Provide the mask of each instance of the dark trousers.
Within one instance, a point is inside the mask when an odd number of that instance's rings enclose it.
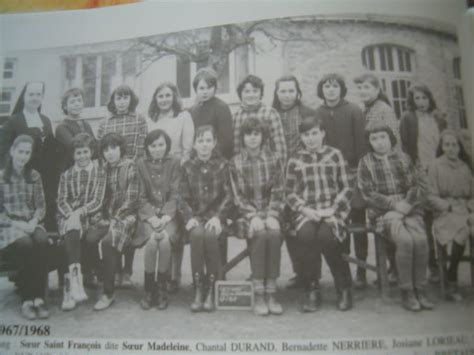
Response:
[[[63,274],[69,272],[68,266],[75,263],[81,263],[81,250],[82,244],[81,246],[80,232],[77,230],[72,230],[67,232],[63,237],[62,242],[64,252],[63,254],[64,258],[61,266],[61,270]]]
[[[311,221],[306,223],[297,231],[297,239],[301,241],[302,249],[302,261],[304,273],[304,278],[307,285],[312,282],[318,283],[319,277],[321,273],[321,254],[323,255],[329,267],[334,279],[337,290],[350,288],[352,283],[350,271],[348,263],[341,257],[344,250],[343,243],[336,239],[329,225],[323,221],[318,223]]]
[[[272,279],[276,279],[279,275],[280,271],[281,249],[281,233],[277,230],[264,230],[266,231],[257,232],[250,240],[250,258],[252,274],[252,278],[261,280],[269,278]]]
[[[367,260],[368,248],[368,238],[367,233],[358,233],[353,235],[355,255],[357,259],[365,261]],[[352,223],[364,225],[366,224],[366,208],[352,208],[350,215],[350,219]],[[358,267],[357,270],[357,275],[360,276],[365,275],[365,269]]]
[[[96,259],[90,261],[97,266],[94,268],[97,270],[103,282],[105,294],[110,297],[114,294],[115,286],[114,282],[117,269],[120,262],[120,258],[121,254],[113,244],[113,240],[112,236],[108,231],[108,227],[99,227],[97,228],[91,227],[86,235],[87,252],[96,255],[91,257]],[[102,253],[102,260],[98,257]]]
[[[452,248],[451,253],[449,257],[449,265],[446,271],[447,277],[447,281],[450,283],[457,283],[458,277],[458,266],[464,253],[465,246],[457,243],[456,241],[452,241]],[[443,253],[445,261],[448,258],[447,247],[446,245],[438,245],[440,253]]]
[[[125,246],[122,254],[119,258],[117,273],[132,275],[133,271],[133,265],[135,252],[135,248],[131,245],[126,245],[128,246]]]
[[[215,233],[205,229],[204,226],[200,225],[192,229],[189,236],[191,251],[191,264],[193,276],[197,273],[203,275],[206,268],[207,274],[213,274],[216,278],[220,277],[221,269],[221,256],[219,242],[219,237]]]
[[[10,262],[18,266],[18,287],[20,296],[22,301],[33,300],[36,298],[44,298],[47,281],[48,269],[47,255],[49,243],[47,233],[41,228],[36,228],[31,236],[20,238],[5,248],[4,253],[5,258]]]
[[[423,217],[423,220],[426,227],[426,231],[428,243],[428,266],[430,271],[435,270],[436,271],[438,267],[437,264],[435,253],[435,246],[434,237],[432,233],[433,217],[433,215],[431,211],[426,211]]]

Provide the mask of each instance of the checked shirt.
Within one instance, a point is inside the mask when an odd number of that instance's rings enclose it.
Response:
[[[240,217],[239,222],[239,228],[240,236],[246,237],[249,229],[249,225],[251,220],[254,216],[258,216],[264,219],[270,216],[278,219],[281,211],[284,198],[283,181],[284,176],[283,167],[278,157],[267,149],[262,149],[258,156],[253,157],[245,150],[233,158],[231,168],[231,182],[234,199],[234,202],[238,209]]]
[[[24,176],[18,174],[13,170],[9,183],[4,181],[4,171],[0,171],[0,250],[23,236],[16,228],[12,228],[11,223],[14,219],[27,222],[34,218],[38,221],[41,221],[45,215],[46,208],[42,182],[40,174],[33,169],[31,172],[32,183],[27,183]]]
[[[358,185],[364,199],[367,201],[369,209],[369,220],[376,220],[376,228],[378,232],[382,232],[384,228],[382,221],[379,217],[394,209],[395,204],[404,199],[409,203],[413,205],[419,201],[419,192],[415,167],[407,154],[395,150],[383,156],[379,156],[372,152],[363,157],[359,163],[358,172]]]
[[[231,201],[231,192],[229,178],[228,164],[225,159],[217,155],[214,151],[210,159],[206,162],[202,161],[196,156],[185,162],[182,168],[181,189],[181,211],[185,224],[192,218],[196,218],[200,223],[205,223],[210,219],[215,216],[224,221],[227,216]]]
[[[335,214],[324,221],[330,225],[336,238],[340,240],[344,239],[346,235],[345,230],[345,221],[350,211],[350,203],[352,196],[352,191],[349,185],[346,169],[346,163],[340,151],[329,146],[324,146],[321,152],[310,152],[305,149],[300,150],[294,157],[290,158],[287,168],[285,189],[286,193],[286,200],[291,209],[295,212],[294,226],[298,230],[308,219],[301,212],[302,207],[309,207],[316,210],[334,208]]]
[[[256,118],[265,123],[269,131],[269,148],[273,151],[275,151],[283,162],[287,162],[287,148],[282,122],[278,113],[275,109],[261,104],[255,107],[248,107],[242,104],[234,114],[233,117],[234,145],[234,155],[239,154],[242,149],[242,146],[240,136],[240,132],[243,122],[250,118]]]
[[[98,131],[98,140],[100,140],[108,133],[114,132],[120,135],[125,139],[126,147],[124,157],[135,160],[137,158],[144,156],[144,141],[147,134],[147,123],[143,116],[133,113],[134,114],[116,115],[109,118],[100,124]]]

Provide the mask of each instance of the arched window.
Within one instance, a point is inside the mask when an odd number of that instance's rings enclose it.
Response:
[[[453,58],[453,74],[455,81],[456,98],[458,104],[459,116],[460,128],[467,128],[467,121],[463,93],[461,77],[461,68],[460,57]]]
[[[383,89],[391,101],[397,117],[401,116],[402,112],[406,110],[406,104],[408,89],[415,75],[414,52],[412,49],[406,47],[393,44],[376,44],[365,47],[362,51],[362,64],[367,70],[375,72],[381,81]]]

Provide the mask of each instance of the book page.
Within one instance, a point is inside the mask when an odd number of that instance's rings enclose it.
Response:
[[[1,177],[0,243],[0,353],[32,354],[215,353],[423,354],[470,354],[474,352],[472,267],[465,261],[441,275],[439,265],[444,248],[472,258],[471,211],[472,101],[473,20],[462,0],[271,1],[153,1],[99,9],[0,16],[0,63],[2,68],[0,114],[3,175],[17,163],[15,139],[23,133],[39,138],[31,146],[33,162],[52,141],[50,153],[34,167],[42,179],[46,208],[40,230],[48,232],[49,244],[43,257],[49,269],[46,288],[32,276],[39,253],[23,254],[11,247],[26,227],[28,207],[13,209],[12,181]],[[212,189],[213,179],[219,179],[218,164],[192,175],[192,160],[205,156],[198,143],[200,126],[215,125],[215,149],[237,170],[234,154],[252,151],[238,125],[252,115],[265,122],[263,144],[284,165],[279,182],[281,214],[277,214],[278,257],[263,248],[259,253],[251,218],[256,217],[272,226],[272,211],[267,211],[268,200],[249,195],[251,213],[239,211],[239,180],[229,172],[228,200],[235,204],[235,214],[217,216],[224,231],[218,241],[192,242],[193,219],[204,231],[214,216],[221,212],[211,204],[197,212],[207,192],[193,198],[192,188]],[[160,169],[147,174],[147,164],[165,164],[149,148],[161,138],[144,138],[159,127],[169,138],[165,155],[178,161],[180,185]],[[194,79],[205,67],[212,67],[216,74],[213,95],[221,101],[201,117],[208,98],[197,89],[208,82]],[[378,180],[378,149],[370,136],[386,133],[389,178]],[[316,154],[305,139],[302,119],[317,119],[316,131],[324,135]],[[81,142],[72,137],[85,132],[96,139],[98,150],[84,159],[79,156]],[[135,191],[123,173],[114,173],[113,150],[119,146],[121,164],[135,170]],[[128,214],[114,215],[125,191],[138,201]],[[177,188],[176,207],[170,218],[156,194],[172,195]],[[83,201],[102,186],[103,196],[94,213],[88,212]],[[280,93],[282,76],[298,98],[285,109],[285,97]],[[264,176],[253,177],[241,191],[262,188]],[[127,148],[103,139],[112,131],[124,137]],[[344,213],[322,198],[326,193],[348,208]],[[49,315],[42,318],[36,298],[44,299]],[[223,119],[230,119],[227,132],[218,137]],[[317,211],[313,220],[302,213],[305,206]],[[134,259],[125,258],[127,245],[134,245]],[[116,97],[130,99],[123,112]],[[292,190],[291,178],[302,184],[301,190]],[[13,234],[2,232],[12,225],[20,225]],[[325,84],[337,87],[334,100]],[[449,161],[448,142],[456,149]],[[90,231],[106,231],[96,240]],[[171,223],[176,230],[154,227]],[[282,312],[268,303],[275,298]],[[304,234],[306,224],[317,232]],[[318,239],[327,231],[330,242]],[[36,286],[42,295],[29,295]],[[320,159],[320,152],[336,152]],[[68,286],[73,282],[80,284],[74,291]],[[265,114],[247,114],[264,108]],[[238,220],[246,231],[240,236]],[[81,98],[77,108],[71,97]],[[27,99],[36,90],[39,98]],[[306,204],[294,203],[295,195]],[[297,287],[289,286],[299,276]],[[171,240],[163,247],[162,238]]]

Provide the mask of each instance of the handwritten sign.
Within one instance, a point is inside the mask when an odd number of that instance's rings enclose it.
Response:
[[[253,308],[253,286],[251,282],[235,281],[217,281],[216,283],[215,292],[216,308],[223,310],[247,310]]]

